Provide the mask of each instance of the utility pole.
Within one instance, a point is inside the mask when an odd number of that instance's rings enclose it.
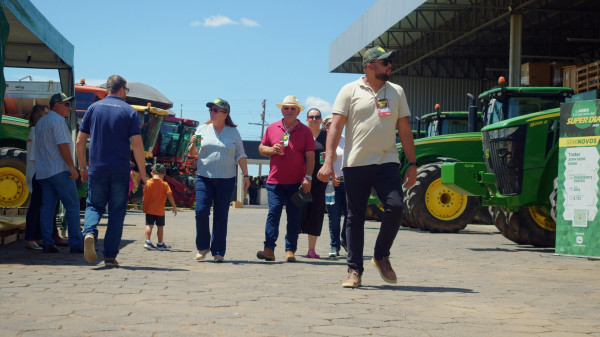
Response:
[[[180,107],[180,118],[183,118],[182,115],[183,104],[181,104]]]

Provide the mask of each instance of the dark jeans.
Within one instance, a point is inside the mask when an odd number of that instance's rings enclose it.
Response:
[[[29,206],[26,217],[26,221],[25,240],[29,241],[40,240],[42,239],[40,223],[40,212],[42,201],[42,197],[41,186],[34,175],[32,179],[32,186],[31,197]]]
[[[104,258],[115,258],[118,254],[123,228],[127,205],[129,188],[129,173],[117,173],[113,174],[97,174],[89,175],[88,180],[88,193],[86,205],[85,218],[84,234],[92,233],[97,241],[98,235],[98,231],[97,226],[106,210],[106,206],[108,206],[108,220],[104,240]]]
[[[348,251],[347,268],[358,270],[362,275],[363,269],[364,229],[365,215],[371,188],[373,187],[384,206],[384,214],[374,248],[374,258],[379,259],[390,256],[390,249],[400,226],[403,206],[402,177],[399,164],[395,163],[383,163],[385,164],[343,168],[348,206],[348,219],[346,232]]]
[[[213,256],[217,255],[225,257],[228,219],[228,214],[235,182],[235,177],[221,179],[198,176],[196,183],[196,247],[198,251],[210,249]],[[211,237],[209,218],[210,214],[211,205],[213,205],[213,232]]]
[[[331,205],[327,205],[326,204],[329,222],[330,242],[330,246],[338,250],[340,249],[341,242],[346,242],[347,213],[347,205],[345,187],[345,183],[341,182],[339,186],[335,187],[335,203]],[[344,217],[342,228],[340,229],[341,218],[342,214]]]
[[[32,189],[30,202],[27,213],[26,218],[25,241],[35,241],[42,240],[41,228],[40,223],[40,216],[42,201],[42,193],[41,186],[35,175],[34,175],[32,179]],[[53,227],[52,237],[54,238],[58,237],[58,230],[56,224]],[[56,217],[56,211],[55,213],[55,219]]]
[[[285,251],[291,251],[295,252],[297,249],[297,242],[300,229],[301,214],[302,208],[295,206],[290,197],[299,189],[300,184],[266,184],[266,188],[268,193],[268,203],[269,209],[266,222],[264,248],[275,249],[276,243],[279,233],[279,224],[284,204],[286,208],[287,220],[287,232],[285,238]]]

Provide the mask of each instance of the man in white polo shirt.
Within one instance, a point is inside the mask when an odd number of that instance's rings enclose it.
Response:
[[[65,209],[65,216],[67,221],[70,250],[71,253],[83,253],[83,244],[80,223],[79,201],[75,181],[79,176],[72,157],[73,149],[73,143],[71,139],[71,134],[65,120],[71,110],[71,103],[74,99],[73,95],[69,97],[63,93],[57,93],[50,98],[50,111],[36,123],[35,138],[36,177],[42,187],[42,203],[40,213],[40,224],[43,241],[43,253],[55,253],[59,252],[52,237],[55,209],[59,197]]]
[[[364,227],[366,209],[371,188],[375,189],[384,206],[385,211],[375,246],[372,262],[385,282],[396,283],[397,279],[389,260],[390,250],[400,225],[402,214],[402,179],[395,139],[395,132],[397,128],[404,152],[409,161],[405,179],[406,187],[412,186],[416,180],[416,162],[411,128],[408,119],[410,113],[403,87],[388,81],[391,77],[391,52],[386,52],[382,47],[374,47],[366,51],[363,57],[363,67],[366,75],[344,86],[338,94],[332,110],[333,118],[328,135],[325,162],[318,174],[320,181],[327,181],[333,174],[334,154],[340,138],[342,130],[345,126],[345,145],[342,165],[343,169],[348,209],[348,217],[346,233],[348,253],[348,275],[342,283],[343,287],[355,288],[360,286],[363,269]]]

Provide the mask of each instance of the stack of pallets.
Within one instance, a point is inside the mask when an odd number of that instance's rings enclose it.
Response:
[[[595,89],[600,89],[600,61],[596,61],[585,65],[578,68],[577,73],[577,92],[584,92]]]

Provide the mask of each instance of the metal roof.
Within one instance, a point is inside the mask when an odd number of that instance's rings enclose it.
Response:
[[[507,74],[509,66],[510,14],[522,14],[521,60],[543,62],[557,61],[574,64],[585,64],[600,58],[600,0],[439,0],[417,1],[379,0],[330,45],[330,72],[363,73],[361,62],[366,49],[378,45],[397,52],[393,55],[393,75],[446,78],[487,79]]]
[[[68,69],[73,68],[74,56],[74,46],[59,32],[49,22],[28,0],[0,0],[0,4],[4,7],[10,28],[6,46],[4,64],[7,67],[41,68],[56,69]]]

